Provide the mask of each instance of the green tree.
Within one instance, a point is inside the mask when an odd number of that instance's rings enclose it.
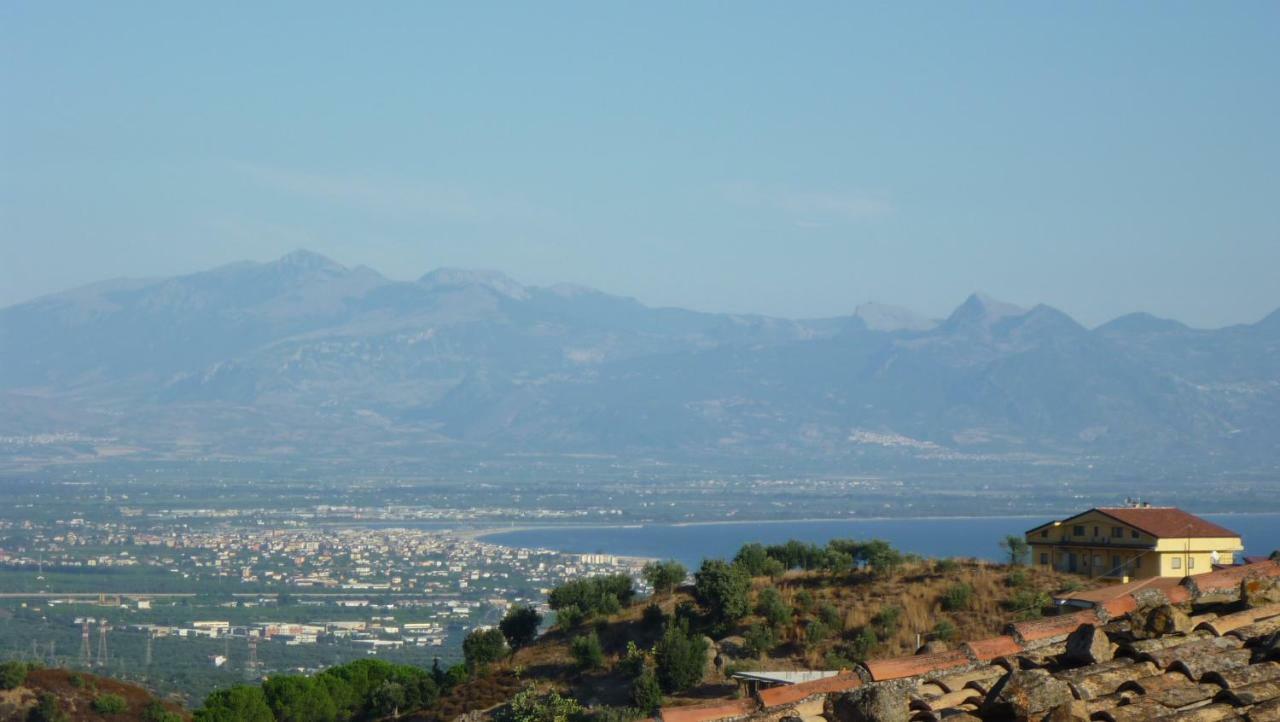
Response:
[[[752,624],[744,634],[745,647],[754,657],[758,658],[772,650],[777,644],[777,638],[774,630],[765,625]]]
[[[96,697],[93,701],[91,707],[100,714],[109,715],[125,712],[128,706],[126,700],[121,696],[116,694],[106,693]]]
[[[872,618],[871,623],[879,639],[889,639],[897,632],[902,610],[896,606],[889,606],[881,608]]]
[[[844,618],[839,609],[830,603],[825,603],[820,606],[818,613],[819,619],[829,628],[834,631],[843,631],[844,627]]]
[[[734,564],[740,566],[750,576],[761,576],[765,574],[765,566],[770,558],[765,547],[758,543],[750,543],[741,547],[734,559]]]
[[[1008,558],[1011,565],[1020,565],[1025,563],[1029,553],[1029,546],[1024,537],[1016,535],[1009,535],[1003,538],[999,543],[1000,548],[1004,551]]]
[[[7,661],[0,664],[0,689],[7,690],[21,686],[25,683],[29,669],[29,667],[26,663],[19,661]]]
[[[716,627],[726,627],[737,621],[746,615],[749,609],[750,578],[740,567],[726,563],[722,560],[708,559],[703,562],[695,577],[695,592],[699,601],[707,611],[710,620]]]
[[[398,718],[400,711],[407,708],[409,701],[409,696],[404,685],[397,681],[385,680],[369,695],[368,709],[379,717],[389,716]]]
[[[661,687],[653,670],[646,667],[632,682],[630,693],[633,705],[645,715],[653,715],[661,705],[663,697]]]
[[[576,605],[568,605],[556,610],[556,618],[555,622],[557,627],[563,630],[569,630],[584,622],[585,616],[581,609]]]
[[[274,722],[275,719],[261,686],[237,685],[229,688],[213,692],[206,698],[203,708],[194,713],[195,722]]]
[[[905,559],[901,552],[884,540],[870,540],[862,546],[858,559],[871,569],[873,574],[881,577],[891,575],[904,563]]]
[[[580,703],[570,697],[563,697],[555,692],[540,695],[534,689],[530,688],[515,695],[506,706],[495,717],[500,722],[567,722],[578,719],[585,711]]]
[[[542,619],[541,615],[531,606],[512,606],[498,625],[510,648],[517,649],[530,643],[536,638],[538,629]]]
[[[337,718],[337,708],[324,686],[314,678],[298,675],[286,675],[268,679],[262,683],[263,694],[277,722],[334,722]]]
[[[691,688],[702,682],[708,648],[706,640],[700,636],[690,634],[686,625],[673,622],[668,625],[662,638],[655,647],[654,653],[657,679],[663,690],[669,693],[680,692]]]
[[[763,618],[771,628],[778,629],[790,625],[792,621],[792,610],[783,600],[780,593],[775,588],[766,588],[757,595],[757,601],[755,609],[756,614]]]
[[[782,562],[777,559],[770,557],[764,564],[762,570],[763,575],[767,576],[775,582],[783,576],[786,571],[786,567]]]
[[[818,620],[813,620],[808,623],[805,628],[805,642],[807,647],[811,648],[819,644],[827,639],[831,636],[831,629]]]
[[[596,670],[604,667],[604,656],[600,641],[596,633],[592,631],[587,634],[578,636],[573,639],[571,645],[571,652],[579,668],[586,671]]]
[[[654,589],[654,593],[668,595],[672,594],[675,588],[683,582],[687,575],[687,570],[680,562],[673,560],[651,562],[645,565],[642,571],[642,575],[646,582]]]
[[[576,606],[586,616],[615,614],[635,596],[631,578],[623,574],[615,574],[571,581],[553,589],[549,596],[548,601],[551,608],[557,611],[570,606]]]
[[[506,654],[506,646],[505,637],[499,629],[475,629],[464,638],[463,647],[464,658],[468,669],[474,671],[501,659]]]
[[[183,722],[183,718],[180,714],[170,711],[159,700],[151,700],[144,709],[141,716],[142,722]]]

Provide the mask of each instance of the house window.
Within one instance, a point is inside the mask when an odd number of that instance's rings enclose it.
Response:
[[[1136,530],[1131,530],[1131,538],[1136,539],[1138,539],[1140,535],[1138,531]]]
[[[1100,527],[1095,525],[1093,528],[1093,536],[1096,537],[1100,536]]]
[[[1123,528],[1116,526],[1111,528],[1111,534],[1112,538],[1123,538]]]
[[[1117,555],[1113,555],[1111,560],[1113,571],[1119,571],[1121,567],[1120,557]]]
[[[1043,538],[1047,538],[1049,534],[1047,528],[1046,530],[1042,530],[1039,535]]]
[[[1141,556],[1135,557],[1132,561],[1132,565],[1134,569],[1140,568]]]
[[[1040,553],[1040,562],[1043,566],[1049,564],[1049,555],[1046,553]]]
[[[1177,557],[1173,557],[1171,564],[1171,569],[1181,569],[1181,558]]]
[[[1084,536],[1085,532],[1085,527],[1082,525],[1075,525],[1073,528],[1073,534],[1076,536]]]
[[[1194,557],[1188,557],[1188,565],[1187,563],[1188,569],[1193,569],[1195,566],[1195,561]]]

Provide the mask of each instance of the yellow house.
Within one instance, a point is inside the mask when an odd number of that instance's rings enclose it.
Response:
[[[1055,521],[1027,530],[1025,537],[1031,549],[1031,564],[1051,567],[1060,571],[1126,581],[1154,577],[1182,577],[1212,571],[1214,564],[1229,565],[1234,563],[1236,553],[1244,551],[1240,534],[1176,508],[1145,506],[1094,508],[1061,521]]]

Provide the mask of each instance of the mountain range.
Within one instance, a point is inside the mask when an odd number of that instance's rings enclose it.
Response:
[[[108,281],[0,309],[0,459],[19,466],[123,458],[207,459],[428,458],[442,454],[581,454],[774,462],[799,459],[876,465],[970,459],[1073,463],[1091,459],[1152,460],[1274,471],[1280,460],[1280,310],[1255,323],[1205,331],[1144,314],[1129,314],[1091,330],[1048,305],[1025,309],[974,294],[943,320],[925,319],[897,306],[866,305],[843,317],[800,320],[660,308],[579,286],[531,287],[495,272],[439,269],[412,281],[393,281],[366,267],[347,267],[314,253],[299,250],[271,263],[244,262],[173,278]]]

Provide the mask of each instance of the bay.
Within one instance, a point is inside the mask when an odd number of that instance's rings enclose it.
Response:
[[[571,553],[594,553],[679,560],[692,569],[705,558],[731,558],[744,543],[776,544],[792,539],[820,544],[835,538],[884,539],[903,551],[930,557],[970,557],[995,560],[1002,558],[998,543],[1005,535],[1020,534],[1050,519],[1040,516],[1030,517],[1004,516],[998,517],[909,518],[850,520],[804,520],[598,526],[592,525],[534,527],[482,534],[484,541],[508,546],[551,549]],[[1247,554],[1265,555],[1280,547],[1280,513],[1258,514],[1205,514],[1201,516],[1243,535]]]

